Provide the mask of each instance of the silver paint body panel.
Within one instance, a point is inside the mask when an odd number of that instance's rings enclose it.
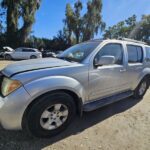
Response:
[[[144,45],[131,42],[122,41],[118,40],[106,40],[101,42],[97,48],[81,63],[75,63],[53,58],[32,60],[19,62],[15,64],[10,65],[1,71],[4,75],[13,79],[18,80],[24,85],[17,90],[6,97],[5,98],[1,97],[0,100],[0,121],[3,127],[7,129],[22,129],[21,124],[23,115],[26,109],[32,101],[41,95],[48,92],[56,90],[67,90],[73,92],[81,99],[83,104],[87,104],[96,100],[113,95],[116,93],[118,93],[129,90],[134,90],[144,76],[150,74],[150,64],[145,61],[146,54]],[[103,66],[96,68],[93,65],[93,60],[96,54],[100,51],[102,47],[110,43],[117,43],[122,44],[124,50],[123,53],[123,65],[117,65]],[[143,49],[143,63],[132,64],[128,64],[128,57],[126,44],[129,44],[141,46]]]

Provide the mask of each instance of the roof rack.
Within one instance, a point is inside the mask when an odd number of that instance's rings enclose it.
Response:
[[[101,41],[105,39],[100,38],[102,39],[92,39],[87,41]]]
[[[148,43],[145,42],[132,39],[119,37],[118,40],[120,40],[132,42],[142,44],[146,45]]]

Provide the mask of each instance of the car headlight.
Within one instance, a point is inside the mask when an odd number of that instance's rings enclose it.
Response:
[[[3,96],[7,96],[8,95],[20,87],[21,87],[22,84],[18,81],[16,80],[14,80],[4,77],[1,88],[1,92]]]

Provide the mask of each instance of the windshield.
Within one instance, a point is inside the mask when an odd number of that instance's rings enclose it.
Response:
[[[60,58],[70,61],[81,62],[86,59],[89,55],[100,43],[101,42],[85,42],[87,43],[82,43],[71,47],[65,51],[60,55],[59,56],[58,58]]]

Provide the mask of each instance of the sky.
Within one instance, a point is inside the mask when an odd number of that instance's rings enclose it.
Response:
[[[70,3],[73,7],[75,0],[42,0],[41,6],[37,13],[36,14],[36,22],[33,27],[33,35],[40,37],[52,38],[57,35],[58,31],[62,29],[63,27],[63,20],[65,17],[65,8],[67,3]],[[103,21],[107,23],[106,24],[107,26],[111,26],[121,21],[126,19],[134,14],[137,15],[138,19],[139,20],[143,14],[150,14],[150,0],[103,0],[103,7],[102,11]],[[81,0],[83,4],[83,9],[82,13],[83,15],[86,11],[86,4],[88,0]],[[95,36],[96,38],[101,36],[99,32],[99,35]]]
[[[63,27],[63,20],[65,17],[65,8],[67,3],[69,3],[73,6],[76,0],[42,0],[41,6],[37,13],[36,14],[36,21],[34,25],[32,30],[34,35],[38,37],[51,38],[52,38],[57,35],[58,31],[62,29]],[[143,14],[150,14],[150,0],[103,0],[103,7],[102,12],[103,20],[106,24],[107,26],[111,26],[121,21],[126,19],[134,14],[137,15],[138,19],[139,20]],[[83,9],[82,13],[83,15],[86,11],[86,4],[88,0],[81,0],[83,4]],[[96,38],[101,36],[100,32],[96,37]]]

